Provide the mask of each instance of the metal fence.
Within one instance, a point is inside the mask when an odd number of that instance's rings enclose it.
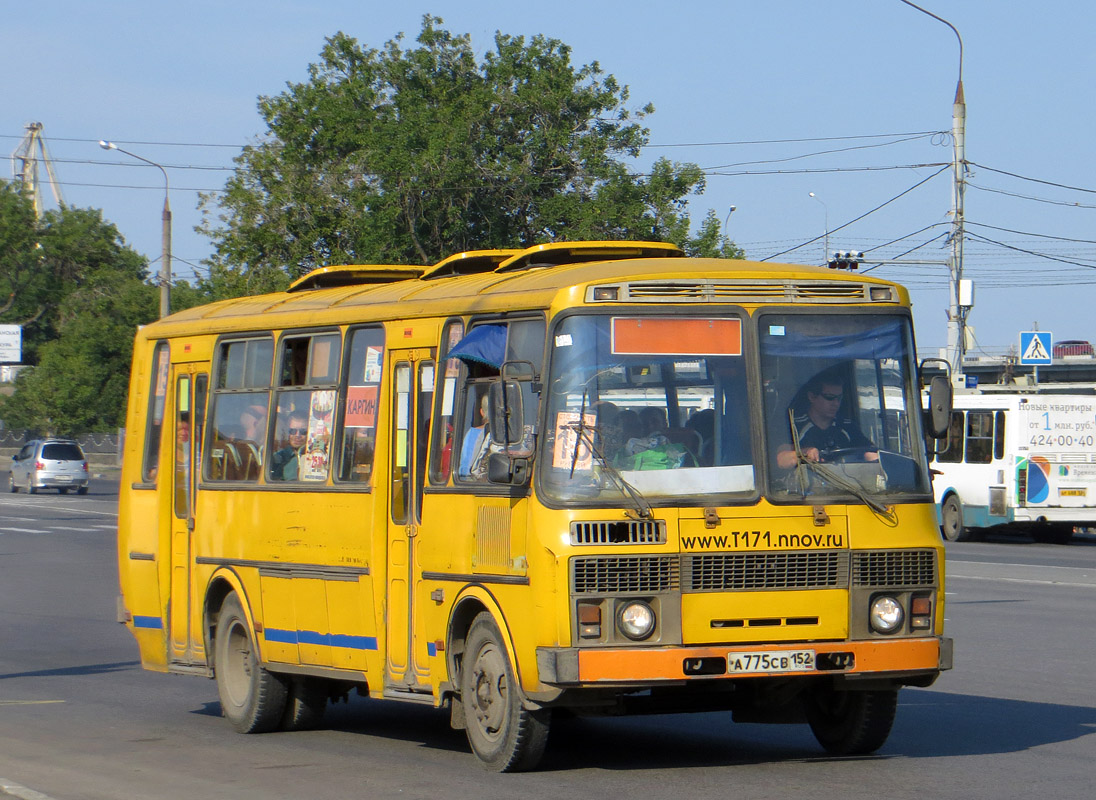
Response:
[[[92,433],[74,437],[89,459],[99,462],[120,463],[125,432],[123,428],[116,433]],[[32,431],[0,429],[0,453],[11,455],[20,449],[26,442],[40,437]]]

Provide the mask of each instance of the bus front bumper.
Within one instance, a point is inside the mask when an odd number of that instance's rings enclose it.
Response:
[[[771,677],[846,676],[850,678],[914,678],[935,675],[952,667],[953,640],[946,637],[835,642],[783,643],[777,645],[627,648],[537,648],[537,663],[541,682],[555,686],[646,686],[697,679]],[[735,656],[747,657],[756,664],[760,654],[769,655],[768,661],[782,662],[780,655],[798,653],[809,651],[814,654],[814,667],[810,669],[785,668],[767,669],[762,665],[755,671],[735,672],[727,666]]]

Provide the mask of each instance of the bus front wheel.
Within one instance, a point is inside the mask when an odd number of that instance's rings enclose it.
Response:
[[[949,495],[942,505],[941,514],[942,522],[941,527],[944,538],[949,541],[966,541],[969,537],[969,531],[964,527],[962,508],[957,495]]]
[[[472,749],[485,768],[497,772],[523,771],[534,768],[542,756],[546,746],[551,712],[546,709],[532,710],[526,709],[500,633],[490,614],[484,612],[477,616],[469,630],[461,668],[461,700],[466,720],[466,733]]]
[[[884,744],[889,735],[895,718],[897,702],[897,690],[859,691],[849,691],[826,689],[813,692],[807,699],[807,718],[813,734],[826,751],[835,755],[862,755],[872,753]]]
[[[278,729],[283,719],[287,701],[287,689],[285,680],[265,670],[258,662],[256,649],[245,614],[237,596],[231,593],[225,600],[218,617],[214,649],[215,655],[214,666],[219,696],[224,715],[239,733],[259,733]]]

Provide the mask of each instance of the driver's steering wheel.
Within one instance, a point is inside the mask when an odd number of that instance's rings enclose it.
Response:
[[[820,451],[819,456],[819,461],[823,463],[832,462],[843,461],[849,456],[859,455],[862,456],[875,449],[872,445],[860,445],[824,450]]]

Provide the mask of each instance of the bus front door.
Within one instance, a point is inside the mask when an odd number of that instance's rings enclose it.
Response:
[[[160,462],[170,464],[170,475],[164,475],[160,486],[170,486],[172,508],[171,521],[171,550],[169,628],[169,654],[172,665],[193,665],[205,662],[200,621],[194,618],[196,589],[194,585],[193,552],[195,492],[197,485],[195,478],[196,465],[200,464],[200,447],[209,375],[195,371],[194,365],[183,364],[174,366],[175,410],[171,454]]]
[[[420,523],[435,369],[431,351],[424,349],[390,351],[389,375],[392,381],[392,403],[389,432],[387,572],[386,647],[385,690],[398,694],[429,692],[429,672],[424,648],[418,647],[415,636],[415,611],[414,602],[416,578],[420,571],[416,542]]]

